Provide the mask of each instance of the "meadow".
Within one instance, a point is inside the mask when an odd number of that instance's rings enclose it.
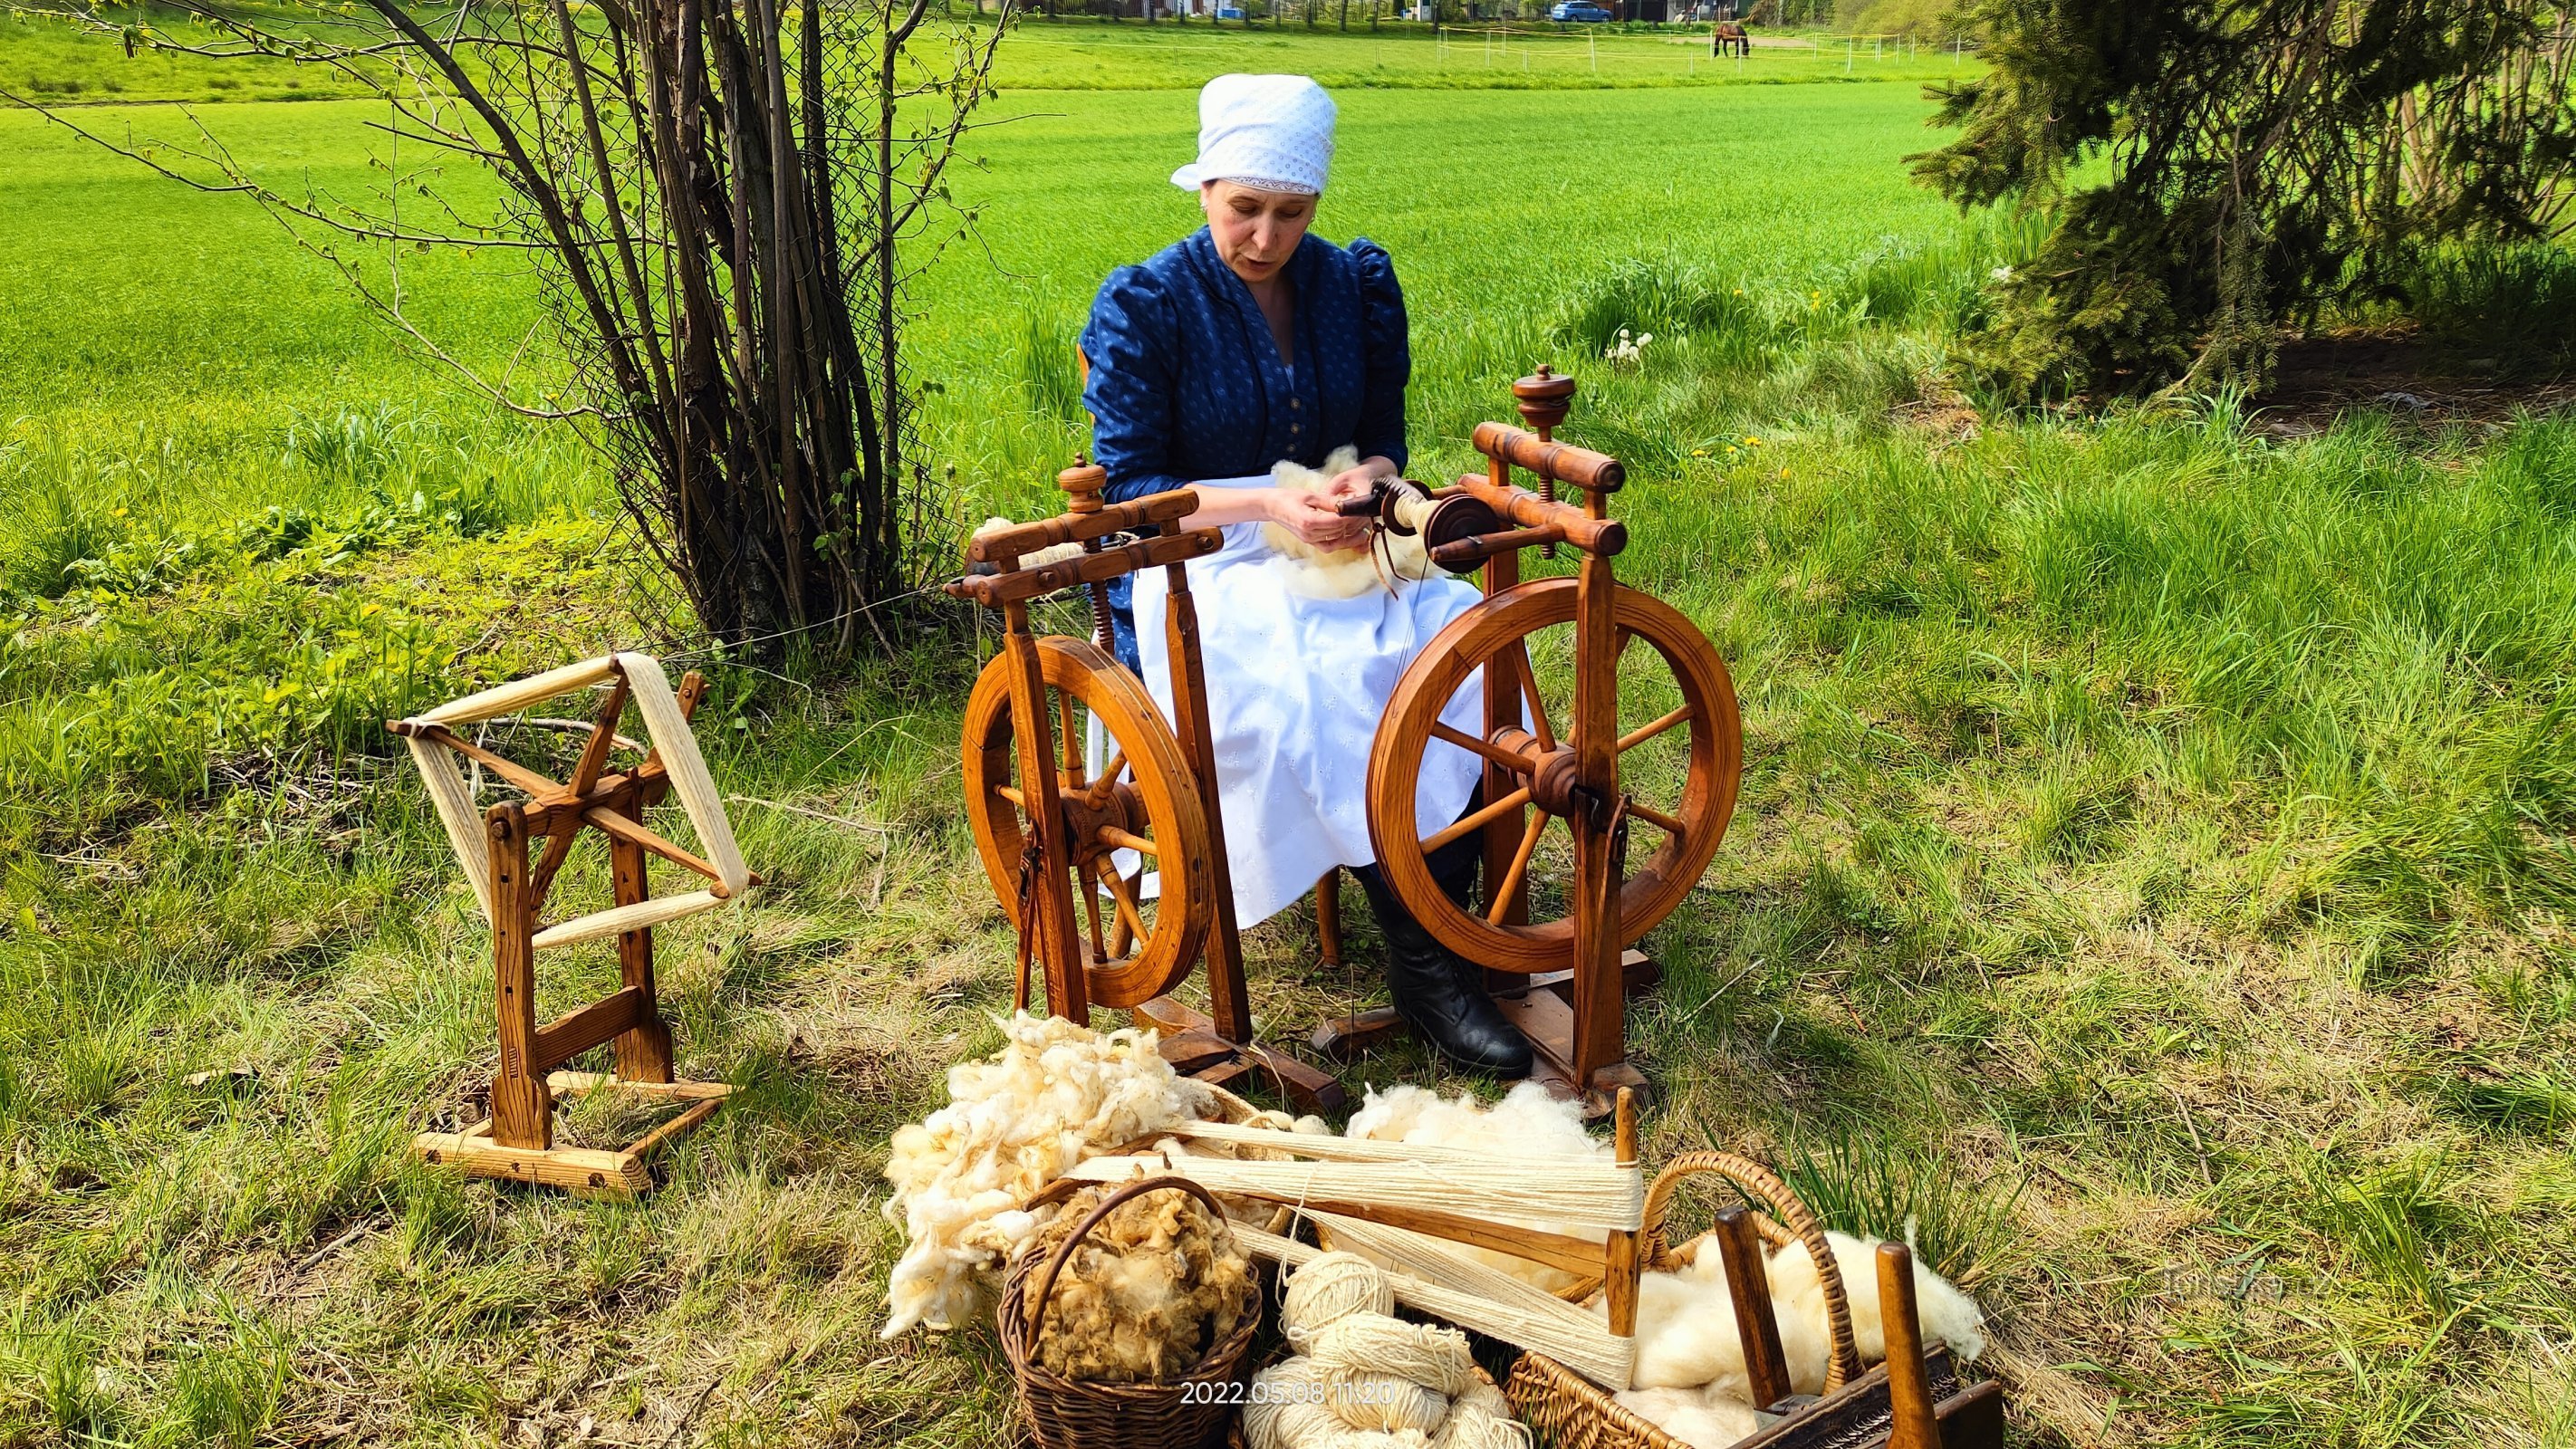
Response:
[[[1964,393],[1944,360],[2021,234],[1908,187],[1899,159],[1928,143],[1918,82],[1450,89],[1417,49],[1404,83],[1344,82],[1342,141],[1320,231],[1389,245],[1413,307],[1417,474],[1464,466],[1464,436],[1541,360],[1583,380],[1571,436],[1629,461],[1627,579],[1682,606],[1728,658],[1747,718],[1746,789],[1717,866],[1651,944],[1669,973],[1629,1028],[1660,1090],[1649,1155],[1716,1143],[1775,1159],[1838,1227],[1907,1233],[1988,1304],[2022,1442],[2074,1445],[2576,1444],[2576,744],[2576,421],[2449,423],[2360,411],[2309,438],[2274,437],[2239,396],[2154,415],[2015,416]],[[1007,1383],[989,1333],[876,1340],[897,1231],[877,1215],[886,1134],[941,1101],[940,1067],[992,1043],[1012,956],[958,811],[954,729],[979,650],[971,623],[933,612],[854,676],[726,661],[652,577],[594,467],[568,437],[494,414],[371,322],[330,269],[241,202],[193,195],[13,110],[0,113],[0,1256],[0,1444],[1008,1443]],[[653,648],[717,681],[701,732],[766,891],[757,907],[668,931],[662,968],[685,1069],[741,1088],[644,1203],[610,1207],[462,1182],[405,1160],[410,1133],[456,1114],[492,1057],[484,931],[382,719],[490,680],[611,646]],[[982,207],[985,248],[952,254],[920,296],[928,439],[965,512],[1032,513],[1080,435],[1069,345],[1097,278],[1194,224],[1164,175],[1189,152],[1197,77],[1291,64],[1360,77],[1401,41],[1304,33],[1170,31],[1032,24],[1010,63],[1078,90],[1010,79],[961,200]],[[333,188],[370,185],[368,104],[320,99],[196,107],[247,163]],[[509,360],[540,320],[504,257],[406,260],[423,313],[480,362]],[[1256,1009],[1275,1041],[1377,996],[1367,969],[1319,970],[1302,911],[1251,934]],[[1402,1044],[1353,1067],[1351,1082],[1457,1081]],[[548,1013],[614,978],[599,951],[550,965]],[[85,122],[184,135],[175,109],[133,105]],[[1656,337],[1630,368],[1601,358],[1621,327]],[[575,1113],[576,1141],[623,1126]]]

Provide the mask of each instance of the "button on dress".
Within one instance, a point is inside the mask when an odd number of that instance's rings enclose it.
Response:
[[[1293,362],[1283,363],[1257,303],[1202,229],[1140,265],[1118,268],[1103,284],[1080,342],[1091,366],[1083,400],[1095,419],[1094,458],[1108,473],[1107,498],[1115,503],[1177,487],[1269,487],[1271,465],[1284,459],[1315,468],[1338,446],[1407,464],[1403,400],[1411,366],[1403,297],[1387,252],[1363,238],[1343,249],[1309,232],[1284,270],[1294,299]],[[1396,682],[1425,642],[1479,599],[1474,587],[1442,575],[1347,599],[1313,599],[1286,586],[1297,562],[1269,550],[1256,523],[1228,527],[1222,552],[1187,566],[1197,608],[1238,922],[1249,927],[1297,900],[1328,867],[1371,863],[1365,792],[1371,741]],[[1120,653],[1170,717],[1171,677],[1163,646],[1163,572],[1157,568],[1115,587]],[[1481,769],[1469,753],[1435,742],[1416,783],[1419,820],[1450,820],[1464,811]],[[1470,734],[1481,730],[1481,694],[1471,683],[1443,717]]]

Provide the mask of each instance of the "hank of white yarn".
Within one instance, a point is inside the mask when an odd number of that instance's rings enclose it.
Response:
[[[1453,1399],[1477,1382],[1474,1362],[1464,1334],[1456,1330],[1413,1324],[1379,1313],[1353,1313],[1314,1331],[1309,1352],[1325,1365],[1396,1375]]]
[[[1532,1449],[1532,1430],[1512,1418],[1508,1402],[1500,1391],[1481,1379],[1453,1401],[1448,1415],[1432,1439],[1432,1449]]]
[[[1441,1426],[1451,1407],[1448,1399],[1436,1391],[1393,1374],[1340,1366],[1329,1368],[1326,1381],[1328,1404],[1342,1422],[1356,1428],[1392,1433],[1412,1430],[1428,1435]]]
[[[1396,1303],[1391,1282],[1376,1264],[1349,1252],[1327,1252],[1312,1259],[1289,1276],[1282,1298],[1281,1321],[1286,1338],[1301,1352],[1309,1352],[1315,1332],[1358,1313],[1391,1316]]]

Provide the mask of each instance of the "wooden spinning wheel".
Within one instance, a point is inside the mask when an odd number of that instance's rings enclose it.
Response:
[[[1531,636],[1578,620],[1580,585],[1575,578],[1552,578],[1520,584],[1485,600],[1435,636],[1400,683],[1375,740],[1369,780],[1374,840],[1389,884],[1444,946],[1490,969],[1525,974],[1564,969],[1577,944],[1574,889],[1553,893],[1554,916],[1535,921],[1533,877],[1547,866],[1539,848],[1553,836],[1570,841],[1577,821],[1595,831],[1620,831],[1640,821],[1661,834],[1661,843],[1640,862],[1613,844],[1618,899],[1610,941],[1621,949],[1636,942],[1676,908],[1713,859],[1734,808],[1742,754],[1740,715],[1726,667],[1703,635],[1669,604],[1622,586],[1614,594],[1621,683],[1635,683],[1635,647],[1641,640],[1680,705],[1618,733],[1613,754],[1620,758],[1678,730],[1686,738],[1681,782],[1659,803],[1618,779],[1616,794],[1599,793],[1585,782],[1587,733],[1577,721],[1555,730],[1529,660]],[[1455,823],[1419,821],[1413,783],[1434,743],[1467,750],[1493,765],[1488,804]],[[1429,852],[1487,825],[1509,826],[1510,862],[1484,889],[1482,910],[1463,909],[1438,889],[1427,861]],[[1500,726],[1481,739],[1440,722],[1453,699],[1478,671],[1514,682],[1528,723]]]
[[[1742,758],[1741,721],[1728,671],[1705,636],[1673,607],[1617,583],[1611,562],[1629,541],[1625,525],[1609,516],[1608,500],[1626,481],[1618,460],[1552,439],[1571,404],[1575,383],[1544,368],[1513,385],[1518,411],[1535,433],[1488,421],[1472,435],[1489,468],[1432,493],[1415,484],[1390,485],[1349,510],[1375,512],[1383,527],[1422,534],[1431,561],[1458,574],[1481,568],[1484,598],[1425,645],[1401,677],[1374,739],[1368,785],[1371,842],[1388,885],[1419,922],[1456,955],[1487,969],[1497,1004],[1531,1042],[1536,1078],[1605,1112],[1617,1091],[1646,1087],[1624,1056],[1624,997],[1654,981],[1654,963],[1625,949],[1678,907],[1714,856],[1734,808]],[[1416,787],[1433,748],[1465,750],[1483,760],[1482,803],[1455,822],[1419,820]],[[1481,832],[1483,901],[1472,909],[1453,902],[1436,881],[1427,857],[1444,846]],[[1317,1048],[1341,1055],[1398,1023],[1383,1009],[1327,1023],[1313,1038]],[[1578,553],[1576,576],[1520,581],[1521,549]],[[1569,666],[1572,697],[1560,709],[1543,696],[1533,655]],[[1443,719],[1471,679],[1481,681],[1482,720],[1473,732]],[[1653,851],[1632,860],[1631,833],[1640,823],[1661,836]],[[1580,490],[1581,505],[1557,501],[1559,484]],[[1537,491],[1513,485],[1514,469],[1534,475]]]
[[[1138,1006],[1178,985],[1198,959],[1213,917],[1205,815],[1180,745],[1135,677],[1087,640],[1044,635],[1034,640],[1046,697],[1043,708],[1059,729],[1058,814],[1085,928],[1077,939],[1089,1002],[1122,1009]],[[1012,703],[1013,669],[1000,659],[981,676],[968,701],[963,764],[973,829],[991,884],[1016,928],[1034,907],[1032,870],[1039,833],[1028,807],[1027,772],[1019,769]],[[1099,725],[1108,752],[1097,779],[1086,778],[1086,717]],[[1157,871],[1159,889],[1149,896],[1143,885],[1146,871]]]
[[[969,811],[989,880],[1021,938],[1018,1005],[1028,1006],[1030,955],[1043,966],[1046,1010],[1084,1024],[1094,1004],[1132,1009],[1138,1023],[1161,1031],[1160,1052],[1176,1069],[1222,1085],[1256,1074],[1278,1083],[1303,1111],[1339,1111],[1347,1096],[1332,1076],[1255,1042],[1233,905],[1195,613],[1184,565],[1221,547],[1217,530],[1182,528],[1198,497],[1185,489],[1104,507],[1105,470],[1080,462],[1057,477],[1072,501],[1067,515],[978,534],[967,551],[976,571],[946,589],[1004,615],[1003,647],[976,683],[968,705],[961,760]],[[1173,714],[1168,722],[1138,678],[1110,656],[1109,580],[1157,567],[1165,572],[1165,652],[1172,672]],[[1088,591],[1096,625],[1094,641],[1035,633],[1029,603],[1062,590]],[[1204,961],[1209,1010],[1202,1012],[1166,994]]]

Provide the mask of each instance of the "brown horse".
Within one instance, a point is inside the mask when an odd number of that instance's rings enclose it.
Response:
[[[1732,48],[1741,56],[1749,57],[1750,42],[1748,33],[1742,24],[1734,21],[1723,21],[1715,24],[1712,33],[1712,57],[1723,57]]]

